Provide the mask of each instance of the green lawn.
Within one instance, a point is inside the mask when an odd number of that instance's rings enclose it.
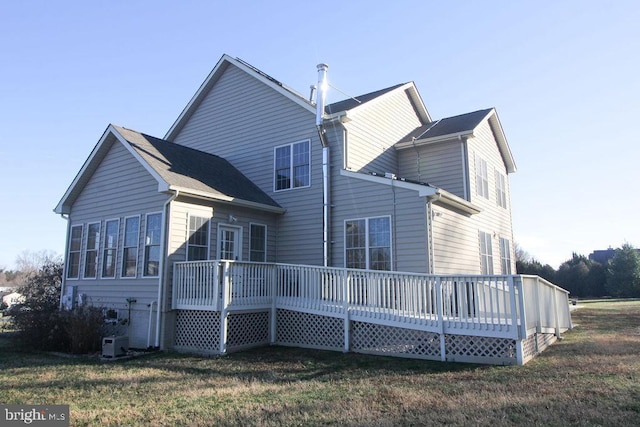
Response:
[[[218,358],[206,358],[164,353],[122,362],[101,363],[90,358],[70,358],[18,351],[12,338],[0,338],[0,403],[70,404],[72,425],[379,425],[385,426],[408,425],[640,425],[640,301],[580,302],[582,307],[572,314],[577,327],[527,365],[506,367],[443,363],[277,347],[262,348]]]

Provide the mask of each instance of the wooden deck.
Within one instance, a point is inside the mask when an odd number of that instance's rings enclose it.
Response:
[[[465,351],[464,346],[488,346],[487,342],[477,344],[477,337],[502,343],[498,347],[513,348],[513,363],[525,364],[529,353],[538,351],[539,334],[556,336],[571,327],[568,296],[566,291],[536,276],[439,276],[408,273],[356,270],[310,266],[221,261],[175,263],[173,278],[173,308],[179,311],[220,312],[220,338],[214,352],[221,353],[228,351],[225,338],[228,331],[227,318],[238,319],[248,313],[268,313],[268,342],[336,349],[330,337],[320,338],[319,344],[298,332],[285,339],[279,329],[294,330],[299,322],[308,323],[305,334],[312,335],[328,330],[340,336],[342,351],[354,351],[353,336],[354,325],[366,325],[376,344],[374,348],[390,347],[383,342],[385,334],[404,336],[394,348],[410,348],[426,336],[439,342],[438,359],[449,360],[446,344],[462,340],[467,344],[456,344],[461,352],[471,354],[456,360],[492,363],[489,355],[474,356],[474,351]],[[189,325],[181,324],[181,336],[189,336]],[[526,343],[535,341],[534,350],[526,351]],[[498,363],[507,363],[501,349]],[[265,325],[252,325],[261,329]]]

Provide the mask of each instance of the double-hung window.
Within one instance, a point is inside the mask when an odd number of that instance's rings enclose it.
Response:
[[[119,224],[119,219],[115,219],[106,221],[105,225],[102,272],[102,277],[107,278],[114,278],[116,270],[117,248],[118,244]]]
[[[501,207],[506,208],[507,207],[506,194],[506,181],[505,176],[496,170],[495,172],[496,184],[496,195],[497,205]]]
[[[97,273],[97,268],[99,244],[100,223],[89,223],[87,229],[85,253],[85,261],[84,278],[95,278]]]
[[[145,237],[144,268],[143,272],[145,276],[158,276],[159,272],[160,258],[160,248],[161,230],[162,214],[158,213],[153,214],[147,214],[146,219]]]
[[[66,271],[67,278],[79,278],[80,266],[81,250],[83,227],[82,225],[76,225],[71,227],[69,246],[67,261],[67,273]]]
[[[483,158],[476,154],[475,160],[476,194],[480,196],[488,199],[489,197],[488,175],[487,166],[487,162]]]
[[[250,261],[259,262],[266,262],[266,225],[255,224],[251,223],[250,226]]]
[[[187,246],[187,261],[206,260],[208,259],[209,245],[209,218],[194,216],[189,216],[189,226]]]
[[[281,146],[275,148],[274,174],[275,190],[277,191],[302,187],[306,187],[310,185],[310,141],[307,140]]]
[[[512,274],[511,263],[511,253],[510,242],[508,239],[500,237],[500,250],[501,266],[502,274],[508,275]]]
[[[493,266],[492,243],[492,237],[490,233],[480,231],[479,234],[480,248],[481,270],[481,274],[486,275],[493,275]]]
[[[345,221],[345,252],[346,268],[352,268],[379,270],[391,270],[391,236],[390,217],[386,216],[384,217],[368,218],[349,220]]]
[[[137,271],[138,249],[139,241],[140,219],[139,215],[132,217],[125,218],[124,240],[123,248],[122,271],[122,277],[136,277]]]

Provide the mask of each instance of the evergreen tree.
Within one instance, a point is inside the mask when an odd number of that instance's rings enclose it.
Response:
[[[626,242],[621,248],[617,249],[614,256],[610,261],[607,270],[606,290],[613,296],[620,297],[640,297],[640,256],[637,250]]]

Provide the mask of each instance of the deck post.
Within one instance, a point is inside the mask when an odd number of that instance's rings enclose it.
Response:
[[[520,337],[520,332],[518,322],[518,313],[516,297],[516,292],[515,284],[511,275],[507,280],[507,286],[509,291],[512,326],[514,332],[512,335],[517,341]]]
[[[519,305],[520,315],[519,317],[520,325],[517,325],[519,332],[516,341],[516,361],[517,365],[524,365],[524,341],[527,337],[527,332],[525,303],[524,299],[525,297],[524,286],[522,277],[509,276],[508,281],[511,282],[514,291],[518,288],[518,296],[517,301]]]
[[[278,275],[277,266],[272,266],[270,270],[271,270],[269,291],[270,291],[272,304],[270,315],[271,319],[270,326],[270,344],[274,345],[276,341],[277,331],[277,291],[278,287],[277,280]]]
[[[227,262],[223,263],[222,283],[222,300],[220,330],[220,354],[225,354],[227,347],[228,323],[228,314],[229,296],[230,282],[229,263]]]
[[[343,350],[346,354],[350,349],[350,330],[349,295],[349,289],[350,287],[348,281],[350,277],[346,268],[342,270],[342,296],[343,300],[344,320],[344,343]]]
[[[556,289],[552,288],[553,296],[553,308],[555,328],[555,334],[557,338],[560,338],[561,333],[560,332],[560,325],[558,308],[557,297],[557,293]]]
[[[542,332],[542,308],[540,304],[540,287],[541,289],[540,282],[538,275],[536,278],[535,295],[536,300],[535,302],[537,309],[536,330],[537,334]]]
[[[437,275],[436,280],[436,302],[437,318],[439,323],[440,329],[440,345],[441,361],[446,361],[446,349],[445,334],[444,315],[442,293],[441,281],[441,277]]]

